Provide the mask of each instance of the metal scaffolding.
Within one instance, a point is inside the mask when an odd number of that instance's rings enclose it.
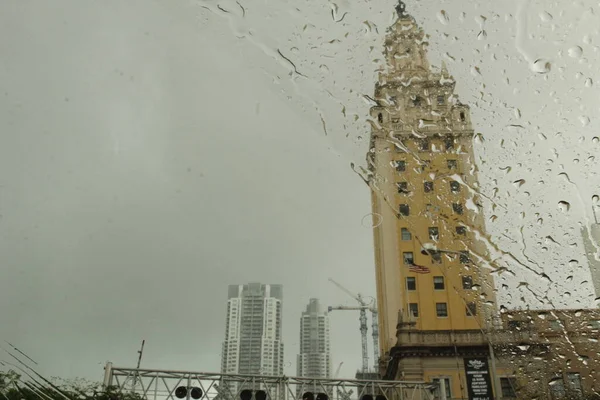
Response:
[[[127,368],[115,367],[110,362],[106,364],[103,386],[105,390],[109,388],[118,393],[135,393],[148,400],[319,400],[433,400],[436,387],[433,383],[418,382],[339,379],[316,379],[296,377],[255,375],[244,375],[151,369]]]

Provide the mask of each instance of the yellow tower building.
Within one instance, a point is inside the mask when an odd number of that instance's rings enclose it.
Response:
[[[479,245],[476,239],[483,233],[483,217],[477,194],[477,181],[472,144],[474,135],[468,106],[461,104],[454,92],[456,82],[443,65],[440,70],[433,70],[428,63],[426,51],[427,38],[400,1],[397,7],[398,18],[387,32],[384,51],[386,64],[380,71],[374,97],[377,105],[371,108],[372,128],[370,149],[367,157],[372,198],[381,358],[385,367],[393,360],[395,367],[385,373],[408,379],[427,379],[456,373],[456,360],[469,356],[488,356],[484,333],[495,319],[495,290],[486,261],[485,247]],[[435,354],[450,354],[448,371],[444,371],[444,362],[435,359]]]

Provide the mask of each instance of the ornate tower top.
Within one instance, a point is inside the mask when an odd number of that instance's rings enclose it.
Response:
[[[398,15],[399,18],[404,18],[408,16],[408,15],[405,10],[406,6],[404,2],[401,0],[399,0],[398,4],[396,6],[396,11]]]

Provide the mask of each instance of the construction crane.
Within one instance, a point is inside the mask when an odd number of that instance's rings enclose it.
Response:
[[[369,311],[372,313],[372,334],[374,350],[374,366],[377,367],[379,355],[377,312],[376,306],[367,303],[360,294],[355,294],[350,291],[331,278],[328,279],[331,282],[358,302],[360,304],[354,307],[350,306],[344,306],[328,307],[328,311],[337,310],[360,310],[360,315],[359,319],[360,323],[362,353],[362,372],[367,373],[368,369],[367,323],[367,319],[366,312]]]

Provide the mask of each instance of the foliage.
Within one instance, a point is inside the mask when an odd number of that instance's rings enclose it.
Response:
[[[20,375],[11,370],[7,372],[0,371],[0,394],[1,400],[143,400],[142,396],[136,393],[126,392],[119,392],[117,387],[110,387],[103,389],[101,383],[88,381],[83,379],[67,380],[56,378],[49,380],[42,378],[38,380],[23,380]]]

